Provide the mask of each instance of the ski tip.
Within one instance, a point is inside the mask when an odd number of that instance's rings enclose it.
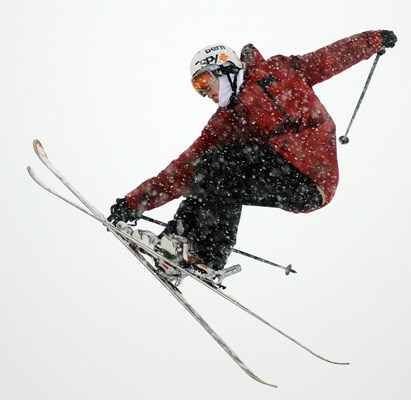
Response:
[[[43,146],[40,141],[41,140],[35,139],[33,141],[33,147],[36,153],[39,157],[42,155],[44,155],[45,157],[46,154],[44,150]]]
[[[31,166],[27,166],[27,171],[30,176],[34,181],[38,182],[38,179],[36,174],[34,170]]]
[[[270,383],[266,381],[265,381],[258,376],[253,373],[248,367],[244,365],[240,365],[240,369],[241,367],[245,373],[248,375],[253,379],[258,382],[264,385],[277,389],[278,387],[276,384]]]
[[[256,376],[252,376],[252,378],[256,380],[257,382],[262,383],[262,384],[267,386],[270,387],[277,389],[278,389],[278,385],[271,383],[268,382],[263,380],[260,378]]]
[[[350,362],[334,362],[334,364],[339,365],[343,365],[345,366],[348,365],[346,366],[350,365]]]
[[[277,389],[278,389],[278,385],[273,384],[266,382],[261,382],[267,386]]]

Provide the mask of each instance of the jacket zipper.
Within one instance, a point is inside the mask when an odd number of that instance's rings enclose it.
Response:
[[[272,86],[276,81],[276,79],[270,74],[268,74],[268,75],[259,80],[255,81],[261,88],[265,94],[273,103],[282,114],[285,118],[288,123],[295,127],[297,133],[298,131],[299,133],[299,125],[297,121],[293,120],[287,112],[286,112],[281,104],[267,89],[268,86]]]

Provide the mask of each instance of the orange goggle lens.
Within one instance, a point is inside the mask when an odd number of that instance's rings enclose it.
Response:
[[[216,81],[217,78],[209,71],[205,71],[195,76],[192,80],[192,84],[195,90],[204,96],[207,91],[210,90]]]

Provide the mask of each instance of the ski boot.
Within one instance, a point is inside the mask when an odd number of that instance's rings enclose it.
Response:
[[[215,269],[203,263],[199,257],[191,251],[189,241],[185,238],[179,235],[173,234],[165,234],[158,236],[154,233],[146,230],[137,229],[132,232],[132,237],[140,242],[155,252],[160,254],[158,258],[140,248],[140,252],[148,255],[153,258],[158,274],[169,282],[176,286],[180,285],[183,279],[188,275],[172,264],[176,264],[196,276],[200,279],[205,281],[214,287],[225,288],[221,283],[225,278],[241,271],[241,266],[237,264],[227,268],[221,269]],[[166,262],[168,258],[172,262]],[[162,258],[163,255],[166,259]]]
[[[168,257],[194,275],[212,285],[216,287],[225,288],[221,283],[225,278],[241,271],[241,266],[237,264],[228,268],[220,269],[215,269],[208,265],[204,264],[198,256],[191,251],[190,244],[186,238],[175,234],[171,234],[167,235],[163,235],[157,248],[166,253]]]
[[[185,237],[175,234],[165,234],[161,236],[160,242],[157,247],[157,250],[163,254],[172,261],[187,270],[201,279],[212,281],[216,271],[204,264],[198,256],[191,251],[189,242]],[[163,268],[175,269],[172,265],[167,264],[167,262],[163,262]]]
[[[156,257],[151,254],[149,254],[140,248],[139,251],[142,253],[148,254],[154,261],[158,274],[169,282],[177,286],[180,284],[186,275],[169,263],[168,263],[160,257],[162,255],[168,257],[169,255],[164,253],[164,252],[160,245],[161,241],[159,237],[154,233],[150,231],[146,230],[137,229],[132,232],[132,237],[140,242],[152,250],[156,253],[159,253],[159,257]]]

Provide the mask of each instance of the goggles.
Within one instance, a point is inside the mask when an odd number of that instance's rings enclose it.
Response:
[[[207,92],[213,87],[216,82],[218,78],[210,71],[209,70],[205,70],[192,78],[192,84],[194,88],[201,96],[205,97]]]

